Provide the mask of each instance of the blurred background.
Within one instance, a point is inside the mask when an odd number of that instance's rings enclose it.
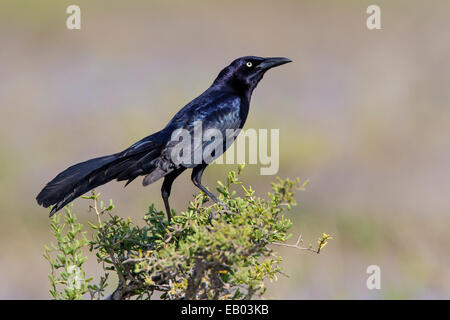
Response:
[[[450,299],[450,196],[450,75],[449,2],[445,0],[428,2],[408,0],[276,1],[128,1],[2,0],[0,8],[0,299],[49,299],[48,263],[42,258],[43,246],[51,241],[48,211],[35,203],[35,197],[42,187],[58,173],[72,164],[94,157],[117,152],[164,126],[176,111],[206,89],[220,70],[236,57],[249,55],[290,57],[294,63],[269,71],[254,93],[246,128],[280,128],[280,177],[311,179],[307,190],[297,195],[299,205],[287,215],[294,220],[292,243],[300,232],[306,243],[314,242],[323,231],[334,237],[320,255],[277,247],[284,258],[284,271],[288,276],[268,285],[267,298],[288,299],[318,298],[329,299]],[[151,202],[163,209],[159,182],[144,189],[138,180],[123,190],[123,183],[113,182],[98,189],[106,200],[114,198],[117,214],[139,222]],[[171,201],[175,210],[182,210],[197,191],[185,173],[174,185]],[[260,176],[258,165],[248,165],[242,178],[264,196],[276,176]],[[211,187],[236,165],[213,165],[206,170],[205,184]],[[68,30],[65,26],[67,5],[81,6],[81,30]],[[381,6],[382,30],[368,30],[366,9],[371,3]],[[366,268],[374,264],[381,268],[381,290],[368,290]],[[75,200],[74,208],[83,223],[96,220],[87,210],[87,200]],[[87,273],[98,276],[102,270],[91,254],[87,263]]]

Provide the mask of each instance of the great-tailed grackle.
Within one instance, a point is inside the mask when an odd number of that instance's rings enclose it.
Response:
[[[39,204],[45,207],[53,206],[50,216],[55,213],[76,198],[91,190],[112,180],[127,181],[126,185],[139,176],[145,175],[142,185],[146,186],[164,177],[161,191],[169,221],[171,217],[169,198],[173,181],[187,168],[192,168],[191,181],[196,186],[217,203],[218,199],[201,183],[202,174],[208,164],[204,161],[197,163],[190,163],[174,161],[171,153],[177,144],[173,137],[174,132],[183,129],[192,134],[196,124],[201,123],[203,130],[212,129],[218,130],[226,137],[226,130],[234,130],[242,128],[247,118],[251,96],[253,91],[268,69],[291,62],[288,58],[264,58],[252,56],[246,56],[235,60],[228,66],[221,71],[211,86],[203,93],[181,109],[163,129],[141,140],[122,152],[89,160],[70,167],[59,174],[45,186],[36,199]],[[214,159],[219,156],[230,146],[224,144],[222,150],[214,154]],[[205,147],[206,143],[202,142],[201,147]]]

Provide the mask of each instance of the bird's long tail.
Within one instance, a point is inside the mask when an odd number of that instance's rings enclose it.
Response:
[[[43,188],[36,198],[38,204],[47,207],[54,205],[49,215],[51,216],[73,200],[87,192],[97,187],[115,179],[120,181],[127,180],[130,182],[138,176],[152,172],[154,168],[151,161],[157,159],[160,153],[160,149],[154,146],[135,152],[131,148],[123,152],[93,159],[74,165],[65,170],[59,174]]]

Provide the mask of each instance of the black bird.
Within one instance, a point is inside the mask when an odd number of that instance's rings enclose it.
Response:
[[[201,182],[202,175],[208,163],[204,161],[192,164],[187,161],[174,161],[172,153],[177,144],[172,135],[179,129],[183,129],[190,133],[194,133],[195,124],[201,122],[203,133],[208,129],[218,129],[225,137],[227,129],[237,130],[242,128],[247,118],[252,92],[268,69],[291,62],[288,58],[266,58],[251,56],[246,56],[235,60],[228,66],[222,70],[212,84],[206,91],[182,108],[163,129],[141,140],[122,152],[89,160],[72,166],[59,174],[45,186],[36,199],[39,205],[46,207],[52,206],[50,216],[78,197],[91,190],[112,180],[127,181],[126,185],[139,176],[145,175],[142,185],[146,186],[164,177],[161,191],[169,222],[171,218],[169,198],[173,181],[187,168],[192,168],[191,181],[214,201],[220,202]],[[222,150],[213,155],[215,159],[222,154],[229,145],[224,143]],[[202,142],[202,149],[206,146],[207,142]],[[192,153],[196,152],[194,147]]]

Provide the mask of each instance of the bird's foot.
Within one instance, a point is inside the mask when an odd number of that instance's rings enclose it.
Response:
[[[203,198],[202,203],[206,203],[211,200],[209,198],[206,194]]]
[[[225,204],[221,202],[217,203],[221,206],[222,206],[223,210],[221,211],[230,212],[231,212],[230,208]]]
[[[227,213],[232,213],[232,212],[228,206],[223,203],[219,201],[216,203],[222,207],[216,212],[220,214],[224,213],[229,214]],[[216,218],[215,217],[215,212],[211,209],[208,216],[208,221],[212,226],[212,219]]]
[[[214,212],[212,210],[209,212],[208,218],[208,222],[212,227],[213,223],[212,225],[212,220],[215,216]]]

